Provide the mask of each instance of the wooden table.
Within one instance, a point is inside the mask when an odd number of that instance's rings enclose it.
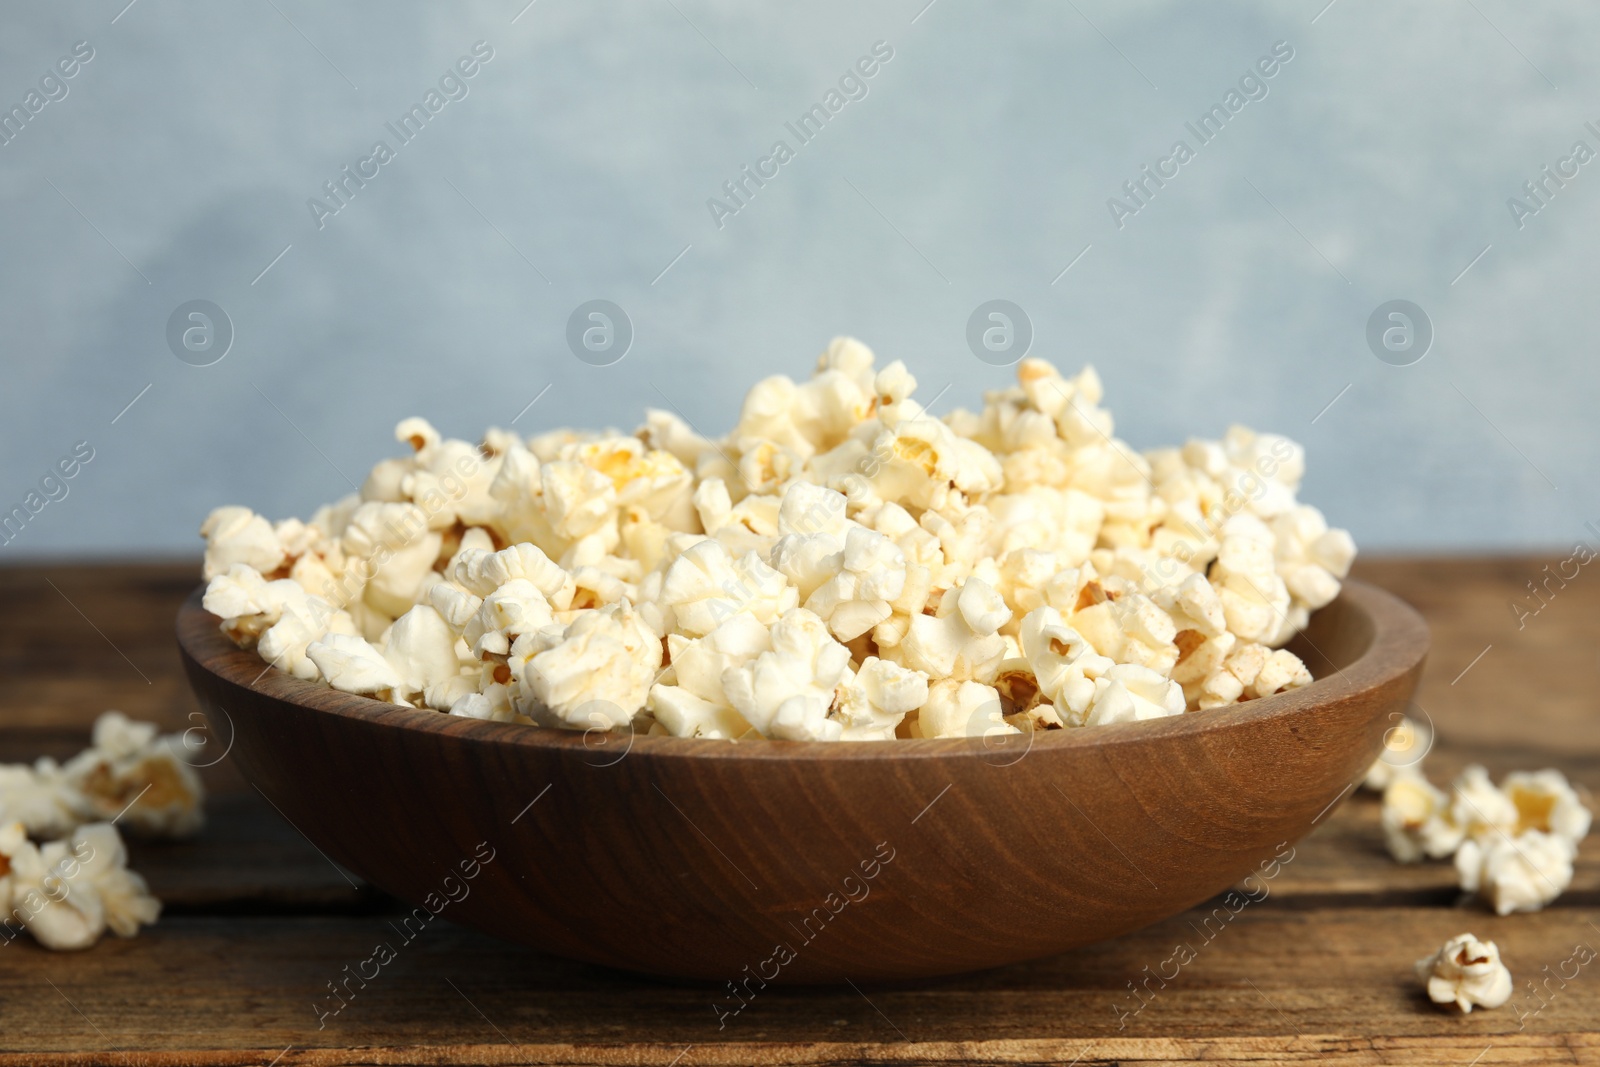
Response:
[[[208,770],[209,826],[191,843],[132,846],[132,860],[167,906],[160,923],[131,941],[110,937],[85,954],[51,954],[20,937],[0,955],[0,1064],[275,1064],[475,1063],[554,1064],[1165,1062],[1471,1063],[1600,1062],[1600,961],[1535,1000],[1523,983],[1545,980],[1581,943],[1600,949],[1600,847],[1586,843],[1572,888],[1544,913],[1500,918],[1459,897],[1449,864],[1398,867],[1382,851],[1376,798],[1360,793],[1327,818],[1260,900],[1206,944],[1193,914],[1069,955],[975,975],[899,986],[767,991],[721,1030],[706,985],[661,983],[541,956],[447,924],[431,928],[320,1029],[313,1002],[391,931],[396,902],[332,865],[272,811],[225,760]],[[1510,603],[1548,559],[1364,560],[1357,572],[1411,600],[1433,624],[1435,647],[1417,700],[1440,732],[1426,766],[1437,783],[1476,760],[1496,774],[1555,765],[1583,786],[1600,784],[1600,716],[1596,716],[1600,644],[1600,580],[1580,575],[1520,629]],[[196,584],[195,563],[0,569],[0,761],[75,753],[98,712],[111,707],[182,730],[196,707],[181,676],[171,630],[176,607]],[[1520,992],[1508,1006],[1463,1017],[1428,1004],[1410,971],[1413,960],[1465,929],[1498,942]],[[1196,960],[1143,1002],[1130,991],[1182,941],[1199,946]]]

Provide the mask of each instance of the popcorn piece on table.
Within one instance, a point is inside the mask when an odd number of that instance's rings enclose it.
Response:
[[[1465,838],[1466,830],[1455,818],[1449,798],[1419,774],[1394,777],[1384,791],[1381,821],[1387,848],[1393,858],[1402,863],[1416,863],[1424,857],[1443,858],[1453,854]]]
[[[183,757],[184,740],[181,735],[160,735],[155,724],[134,721],[117,711],[107,711],[98,718],[93,728],[91,746],[65,764],[60,772],[81,802],[81,822],[118,819],[137,834],[160,837],[186,837],[198,831],[204,823],[204,789],[197,771]]]
[[[1499,915],[1536,911],[1554,900],[1570,885],[1573,875],[1574,850],[1564,839],[1536,830],[1527,830],[1514,837],[1498,832],[1486,837],[1470,837],[1462,843],[1454,857],[1462,890],[1479,894]]]
[[[1448,941],[1434,954],[1417,961],[1415,971],[1423,982],[1430,1000],[1438,1004],[1453,1004],[1464,1013],[1470,1013],[1474,1007],[1494,1008],[1502,1005],[1510,998],[1513,987],[1510,972],[1501,961],[1497,946],[1493,941],[1483,942],[1470,933],[1463,933]]]
[[[1466,767],[1452,784],[1451,791],[1452,817],[1464,830],[1468,837],[1480,838],[1493,834],[1504,834],[1515,830],[1518,822],[1518,812],[1516,806],[1509,797],[1493,784],[1486,769],[1480,765],[1473,764]]]
[[[40,944],[56,951],[90,948],[108,927],[120,936],[133,937],[141,926],[155,922],[161,907],[139,875],[126,869],[126,851],[113,824],[97,823],[77,828],[69,839],[46,843],[41,849],[28,840],[20,821],[0,827],[0,897],[6,898],[8,916],[18,919]]]
[[[1517,810],[1516,833],[1535,830],[1550,834],[1563,840],[1574,849],[1589,832],[1592,819],[1591,814],[1565,777],[1553,768],[1535,772],[1512,772],[1502,781],[1501,790]]]
[[[40,837],[63,837],[77,826],[81,815],[88,803],[53,760],[42,758],[34,764],[0,765],[0,824],[20,821],[28,834]]]
[[[1384,748],[1367,772],[1362,784],[1365,789],[1382,792],[1396,779],[1402,777],[1420,777],[1422,759],[1431,748],[1433,737],[1432,727],[1403,715],[1399,724],[1386,732]]]

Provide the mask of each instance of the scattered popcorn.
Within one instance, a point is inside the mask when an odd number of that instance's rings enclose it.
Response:
[[[1513,837],[1498,832],[1493,838],[1467,838],[1455,854],[1455,864],[1462,889],[1479,895],[1500,915],[1538,910],[1555,899],[1570,885],[1573,875],[1574,848],[1563,839],[1537,830],[1527,830]]]
[[[136,722],[113,710],[100,715],[93,728],[91,745],[63,765],[44,757],[32,765],[0,765],[0,824],[20,822],[29,836],[42,839],[64,838],[82,824],[116,818],[142,837],[189,837],[203,825],[203,788],[195,769],[183,758],[184,740],[180,735],[160,735],[153,724]]]
[[[1386,845],[1391,855],[1400,863],[1415,863],[1426,857],[1438,859],[1453,855],[1465,837],[1465,829],[1456,821],[1448,796],[1419,775],[1400,775],[1390,782],[1383,795],[1382,822]]]
[[[20,924],[44,947],[61,951],[93,946],[108,928],[121,937],[133,937],[141,926],[156,922],[161,907],[141,877],[127,869],[127,854],[115,823],[121,822],[143,835],[174,837],[192,834],[202,825],[202,788],[195,770],[181,758],[183,737],[159,734],[155,725],[131,720],[117,711],[106,712],[95,722],[91,746],[62,766],[43,758],[33,766],[0,766],[0,916],[6,925]]]
[[[1494,834],[1502,834],[1515,828],[1518,820],[1518,812],[1514,803],[1493,784],[1485,768],[1475,764],[1465,768],[1452,785],[1451,816],[1469,837],[1479,838]]]
[[[270,521],[243,507],[219,507],[204,521],[206,603],[231,639],[294,675],[388,702],[494,721],[719,739],[883,740],[1087,727],[1220,708],[1311,684],[1310,671],[1283,646],[1337,592],[1355,554],[1348,534],[1296,499],[1305,457],[1288,439],[1232,426],[1221,438],[1140,454],[1119,440],[1092,367],[1069,379],[1041,358],[1019,363],[1016,386],[986,392],[982,409],[934,416],[912,397],[918,381],[900,361],[878,369],[867,346],[845,337],[830,343],[807,382],[772,375],[749,389],[730,433],[710,440],[671,413],[650,410],[635,433],[552,430],[529,439],[492,427],[477,447],[409,417],[395,429],[410,454],[379,461],[358,492],[299,520]],[[0,779],[32,824],[51,825],[58,800],[39,770]],[[1529,782],[1526,820],[1570,835],[1578,818],[1564,798]]]
[[[1592,816],[1564,776],[1556,770],[1547,769],[1537,772],[1512,772],[1505,777],[1501,789],[1517,811],[1515,832],[1519,834],[1532,830],[1550,834],[1564,841],[1575,851],[1578,844],[1589,833]]]
[[[133,937],[141,926],[156,922],[161,904],[150,894],[142,877],[126,869],[126,850],[113,824],[95,823],[77,828],[69,839],[50,842],[40,847],[27,839],[20,822],[0,827],[0,865],[7,869],[0,881],[0,897],[9,897],[8,917],[19,920],[41,945],[54,950],[76,950],[91,947],[108,928],[121,937]]]
[[[1588,833],[1593,817],[1565,777],[1557,771],[1511,772],[1498,788],[1481,765],[1468,765],[1452,784],[1449,796],[1431,784],[1421,771],[1419,761],[1389,775],[1383,797],[1382,822],[1386,846],[1397,862],[1410,863],[1453,856],[1460,886],[1467,893],[1477,894],[1500,915],[1539,910],[1556,899],[1571,883],[1579,844]]]
[[[1405,776],[1418,777],[1422,774],[1421,761],[1431,747],[1433,738],[1432,726],[1403,716],[1399,724],[1386,732],[1383,750],[1368,770],[1362,784],[1367,789],[1382,792],[1396,779]]]
[[[0,822],[18,821],[27,833],[39,837],[55,837],[67,835],[78,825],[80,815],[88,802],[78,793],[53,760],[42,758],[33,765],[0,765]]]
[[[1464,1013],[1470,1013],[1474,1007],[1494,1008],[1502,1005],[1510,998],[1513,988],[1510,972],[1501,961],[1497,946],[1493,941],[1481,942],[1471,933],[1463,933],[1445,943],[1435,954],[1417,961],[1415,968],[1417,975],[1424,982],[1429,999],[1438,1004],[1454,1004]]]
[[[63,765],[62,774],[82,799],[83,822],[117,819],[138,834],[155,837],[186,837],[198,831],[203,824],[203,788],[196,769],[182,758],[183,740],[179,735],[159,736],[155,724],[136,722],[116,711],[108,711],[98,718],[93,729],[91,747]]]

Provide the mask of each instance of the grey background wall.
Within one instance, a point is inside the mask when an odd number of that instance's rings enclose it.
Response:
[[[1585,165],[1519,226],[1506,201],[1600,128],[1600,11],[1578,1],[1180,3],[1100,0],[987,4],[956,0],[757,5],[710,0],[319,4],[304,0],[217,3],[99,0],[0,11],[0,105],[18,105],[80,40],[95,53],[0,151],[1,504],[8,509],[81,440],[95,456],[0,554],[0,558],[194,552],[198,522],[215,503],[246,503],[273,516],[308,513],[393,449],[392,424],[417,412],[457,436],[513,421],[524,431],[566,423],[633,426],[645,406],[677,406],[704,432],[723,432],[747,383],[770,372],[804,375],[829,337],[847,332],[910,364],[943,411],[1009,379],[968,351],[965,323],[979,302],[1009,298],[1032,319],[1035,354],[1102,372],[1121,435],[1140,448],[1218,434],[1233,420],[1294,435],[1311,453],[1305,494],[1370,550],[1570,546],[1600,514],[1594,243],[1600,211],[1600,162]],[[590,298],[610,298],[629,313],[636,339],[622,361],[602,368],[576,360],[564,340],[569,314]],[[1419,304],[1436,332],[1425,358],[1405,367],[1379,360],[1365,336],[1373,309],[1396,297]],[[194,367],[168,349],[167,320],[190,299],[213,300],[234,325],[226,358]],[[894,55],[807,145],[785,130],[880,40]],[[1208,145],[1185,130],[1281,40],[1294,54]],[[407,145],[386,130],[481,40],[494,55]],[[782,138],[796,155],[720,228],[705,202]],[[321,229],[306,202],[382,139],[396,152]],[[1182,138],[1197,152],[1119,228],[1106,202]]]

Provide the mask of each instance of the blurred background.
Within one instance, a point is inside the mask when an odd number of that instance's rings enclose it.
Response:
[[[0,309],[4,316],[0,512],[19,504],[83,441],[94,455],[0,552],[4,558],[194,554],[206,511],[233,502],[282,518],[342,495],[387,453],[398,418],[422,413],[448,434],[475,438],[485,426],[636,425],[645,407],[676,408],[705,434],[725,432],[749,383],[773,372],[804,377],[831,336],[849,333],[911,366],[935,412],[973,405],[1015,372],[968,344],[969,318],[988,300],[1010,300],[1026,318],[1033,355],[1101,371],[1119,435],[1140,449],[1218,435],[1233,421],[1294,436],[1310,453],[1304,496],[1370,550],[1570,549],[1600,517],[1593,239],[1600,210],[1600,76],[1592,62],[1600,12],[1582,3],[1175,2],[903,0],[759,7],[720,0],[420,2],[340,7],[293,0],[216,4],[99,0],[6,7],[0,25]],[[626,355],[574,355],[568,321],[590,300],[611,300]]]

